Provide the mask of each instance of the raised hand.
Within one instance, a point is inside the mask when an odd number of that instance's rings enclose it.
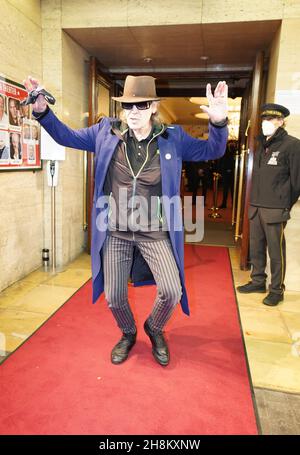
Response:
[[[209,106],[201,105],[200,107],[203,111],[207,113],[212,123],[217,123],[225,120],[228,114],[228,108],[227,104],[228,98],[228,87],[225,81],[219,81],[213,95],[211,89],[211,84],[207,84],[206,91],[206,95],[208,102]]]
[[[40,89],[41,87],[38,80],[33,78],[30,76],[25,80],[23,81],[23,85],[24,85],[28,93],[29,93],[33,90]],[[32,104],[33,108],[34,111],[40,113],[45,111],[47,107],[47,103],[44,96],[40,94],[37,98],[36,102]]]

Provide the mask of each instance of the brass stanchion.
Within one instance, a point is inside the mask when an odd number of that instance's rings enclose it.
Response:
[[[240,218],[241,214],[242,198],[243,191],[244,173],[244,169],[245,155],[247,152],[244,145],[242,147],[242,151],[240,157],[240,161],[239,182],[238,198],[237,203],[237,215],[236,220],[235,237],[235,241],[237,241],[239,237],[243,237],[242,236],[239,232],[240,228]]]
[[[234,181],[234,190],[233,195],[232,214],[232,226],[235,224],[236,220],[235,221],[236,209],[237,193],[238,175],[239,158],[239,154],[238,149],[235,154],[235,162]]]
[[[220,218],[221,216],[218,212],[217,200],[218,194],[218,181],[221,175],[220,173],[214,172],[213,175],[213,207],[211,208],[212,212],[212,213],[207,216],[214,218]]]

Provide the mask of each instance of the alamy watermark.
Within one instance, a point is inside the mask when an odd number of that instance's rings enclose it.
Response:
[[[120,188],[117,197],[112,194],[98,197],[96,203],[97,214],[96,219],[96,225],[98,230],[103,232],[107,230],[115,231],[148,232],[165,231],[184,232],[186,236],[185,239],[188,242],[199,242],[203,239],[204,231],[204,199],[201,195],[196,198],[195,210],[193,211],[192,196],[185,196],[182,198],[177,195],[170,198],[167,196],[152,196],[148,198],[130,194],[127,188]]]

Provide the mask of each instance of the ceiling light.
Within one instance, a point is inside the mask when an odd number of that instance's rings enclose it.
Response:
[[[207,101],[206,97],[193,97],[189,98],[189,101],[194,104],[203,105],[207,103]]]
[[[242,109],[241,108],[240,106],[229,105],[228,107],[228,111],[234,112],[238,112]]]
[[[209,57],[207,56],[200,56],[200,59],[205,61],[209,59]]]
[[[144,57],[143,59],[145,63],[151,63],[152,62],[152,58],[150,57]]]
[[[208,114],[203,112],[204,113],[198,113],[194,114],[194,116],[200,119],[206,119],[207,121],[208,117]]]

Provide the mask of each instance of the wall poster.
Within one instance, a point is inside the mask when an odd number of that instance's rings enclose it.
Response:
[[[0,76],[0,171],[31,170],[41,169],[42,165],[40,154],[40,125],[31,115],[32,105],[22,106],[19,103],[28,96],[24,86]]]

